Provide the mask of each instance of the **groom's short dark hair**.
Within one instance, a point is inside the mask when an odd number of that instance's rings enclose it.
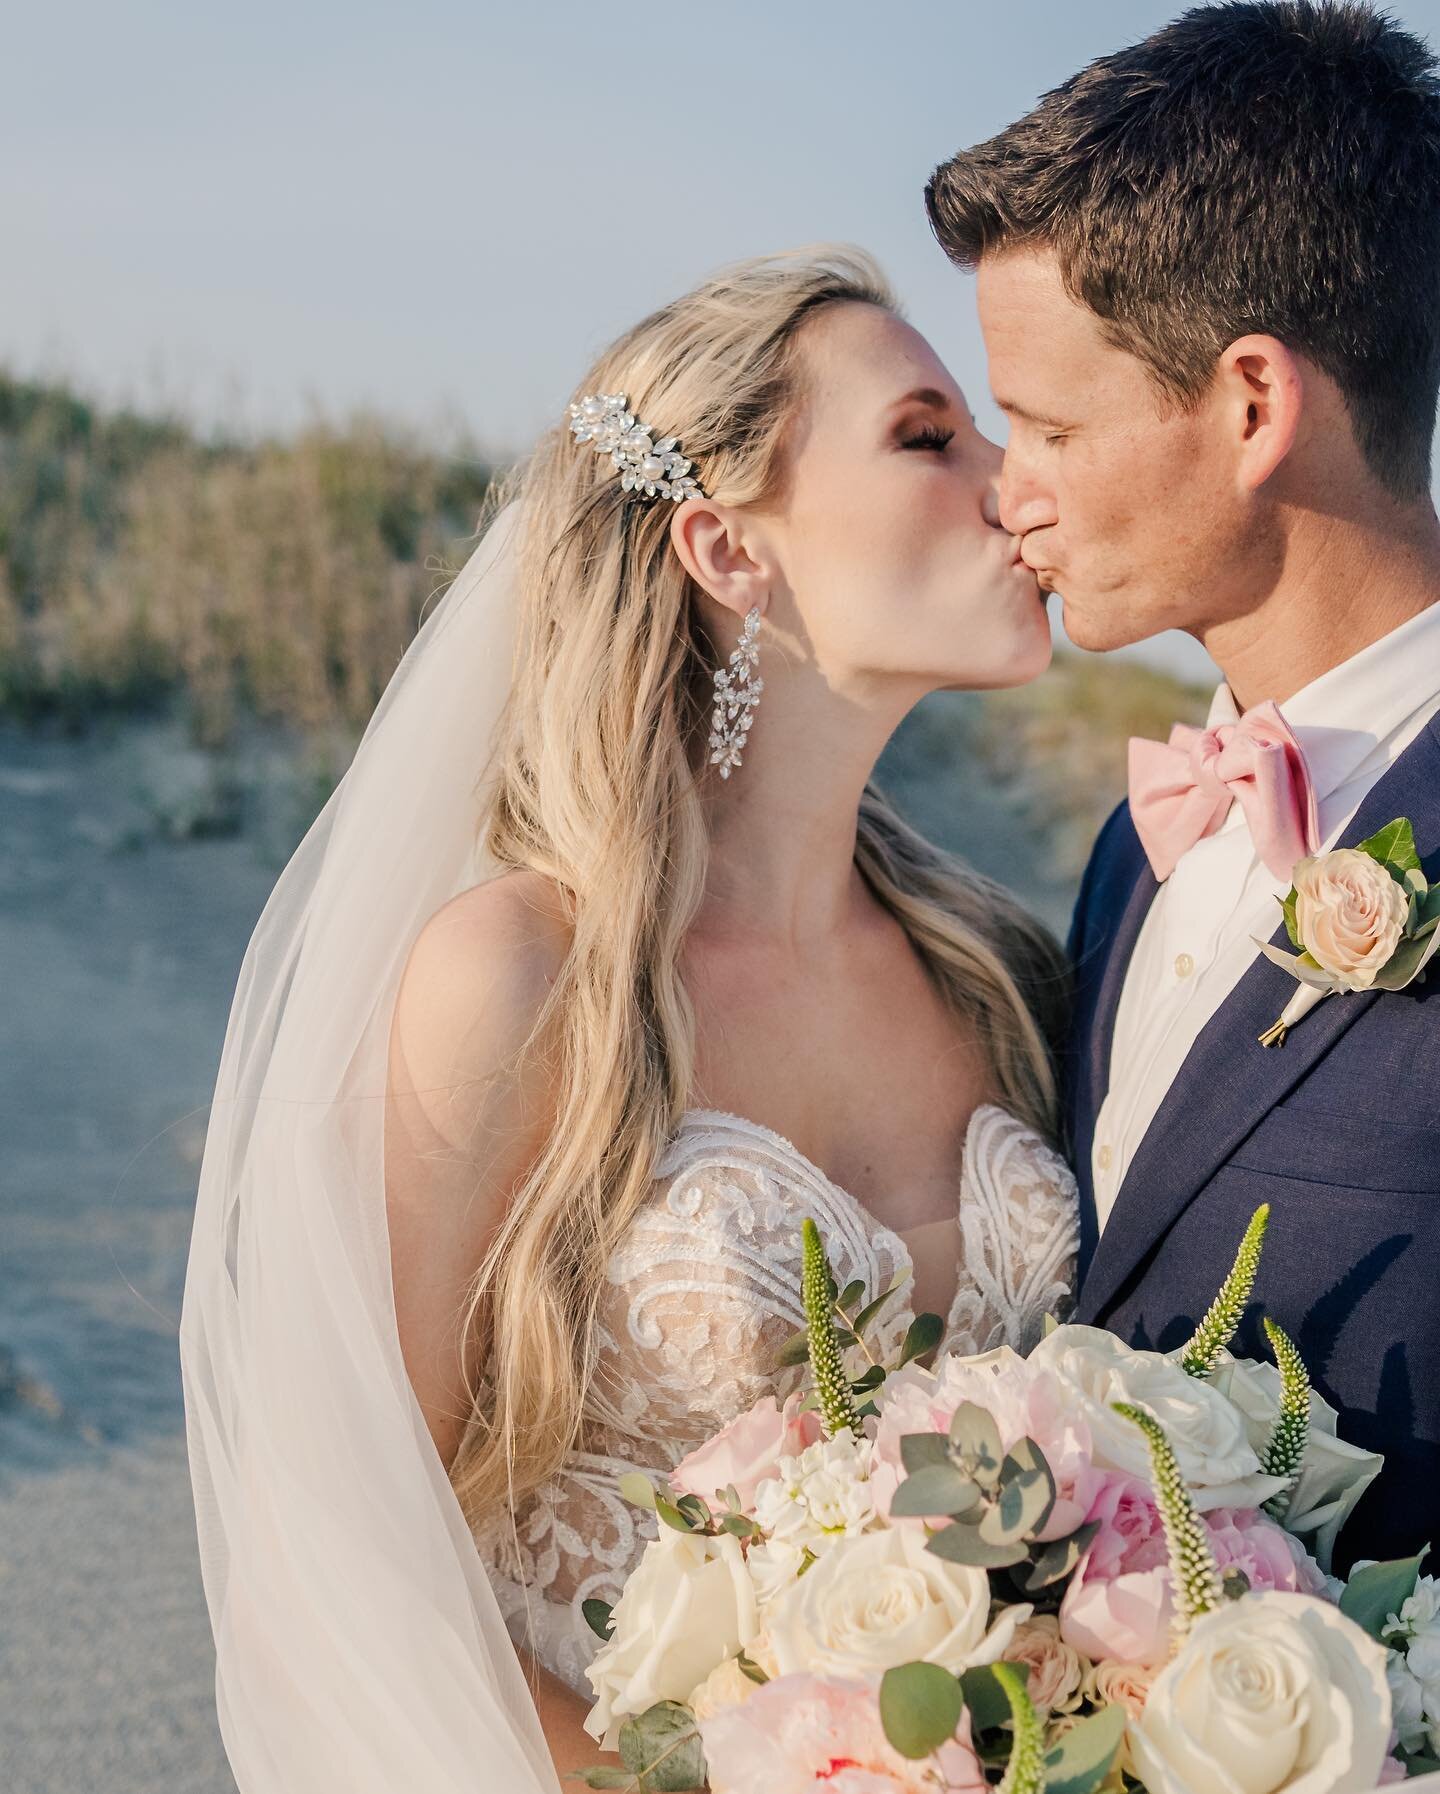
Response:
[[[999,135],[942,163],[926,187],[927,210],[941,246],[962,267],[1009,247],[1043,247],[1054,251],[1068,291],[1102,320],[1110,340],[1143,360],[1160,386],[1182,405],[1198,402],[1226,345],[1249,332],[1273,335],[1320,367],[1339,386],[1367,462],[1391,492],[1408,500],[1427,491],[1440,369],[1440,77],[1427,45],[1372,7],[1349,0],[1235,0],[1192,9],[1138,45],[1094,61]]]

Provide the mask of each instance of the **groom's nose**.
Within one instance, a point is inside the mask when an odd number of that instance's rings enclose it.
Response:
[[[1036,529],[1052,527],[1058,522],[1058,508],[1052,484],[1036,477],[1036,473],[1012,452],[1007,452],[1001,469],[998,488],[999,517],[1003,527],[1017,537]]]

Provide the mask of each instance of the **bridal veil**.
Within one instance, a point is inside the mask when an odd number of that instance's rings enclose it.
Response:
[[[182,1308],[180,1351],[203,1580],[216,1642],[219,1725],[241,1794],[557,1794],[558,1783],[522,1669],[404,1368],[392,1295],[382,1153],[390,1014],[410,946],[427,918],[457,892],[493,873],[480,844],[488,773],[511,680],[517,612],[514,505],[497,518],[402,657],[345,775],[277,881],[244,956],[221,1057],[205,1147]]]

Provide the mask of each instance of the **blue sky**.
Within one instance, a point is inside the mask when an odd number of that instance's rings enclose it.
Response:
[[[413,3],[191,5],[60,3],[6,19],[7,103],[0,111],[0,212],[7,249],[0,359],[16,371],[65,374],[93,390],[258,428],[367,404],[427,429],[460,419],[497,449],[521,443],[556,412],[591,353],[623,326],[715,265],[740,256],[821,239],[856,240],[880,255],[917,325],[936,343],[993,435],[1004,430],[989,401],[970,284],[947,265],[927,230],[920,195],[930,169],[959,145],[989,135],[1088,59],[1142,35],[1180,10],[1180,0],[893,0],[884,7],[852,0],[725,0],[724,5]],[[1391,11],[1410,27],[1440,39],[1440,0],[1402,0]]]

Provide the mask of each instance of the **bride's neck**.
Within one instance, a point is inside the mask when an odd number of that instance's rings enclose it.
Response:
[[[699,927],[729,934],[740,931],[799,949],[842,931],[863,894],[854,865],[858,811],[864,788],[884,746],[917,695],[894,693],[860,702],[822,690],[807,704],[792,686],[772,695],[768,683],[739,766],[726,781],[707,773],[710,859]]]

